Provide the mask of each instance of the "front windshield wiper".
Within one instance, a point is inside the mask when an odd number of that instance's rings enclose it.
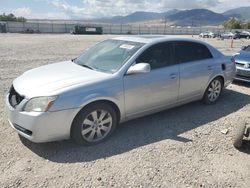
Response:
[[[94,70],[94,68],[85,64],[80,65],[89,69]]]

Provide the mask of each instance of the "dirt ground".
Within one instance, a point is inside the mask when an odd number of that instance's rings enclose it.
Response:
[[[244,141],[242,150],[236,150],[232,145],[233,128],[238,125],[239,120],[244,119],[250,116],[250,84],[237,82],[231,85],[225,90],[218,103],[209,107],[199,102],[192,103],[176,108],[138,119],[120,125],[114,135],[107,141],[98,145],[89,147],[82,147],[75,145],[71,140],[41,144],[34,144],[20,137],[9,125],[4,108],[4,97],[13,80],[25,71],[42,65],[74,58],[87,48],[99,41],[114,36],[75,36],[67,34],[58,35],[54,34],[0,34],[0,150],[0,187],[108,187],[210,187],[214,188],[229,187],[237,187],[242,188],[250,186],[250,141]],[[250,44],[250,40],[236,40],[233,44],[234,48],[230,48],[231,40],[203,39],[229,55],[240,50],[240,46]],[[227,130],[228,134],[222,134],[223,130]]]

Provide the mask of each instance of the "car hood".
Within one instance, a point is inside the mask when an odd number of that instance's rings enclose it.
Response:
[[[238,62],[250,62],[250,52],[240,51],[240,52],[237,56],[236,54],[235,61]]]
[[[16,91],[27,98],[30,98],[38,96],[47,96],[56,94],[63,89],[65,89],[68,87],[80,84],[86,84],[98,81],[110,76],[110,74],[105,73],[92,70],[81,66],[69,61],[64,62],[56,63],[39,67],[28,71],[24,73],[19,77],[14,80],[13,85]]]

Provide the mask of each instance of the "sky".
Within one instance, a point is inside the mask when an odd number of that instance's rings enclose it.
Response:
[[[13,13],[17,16],[22,16],[26,18],[43,19],[90,19],[104,17],[108,17],[122,15],[122,16],[130,14],[136,11],[141,11],[164,12],[173,9],[184,9],[205,8],[220,13],[230,9],[246,6],[250,6],[250,0],[0,0],[0,14],[5,13]]]

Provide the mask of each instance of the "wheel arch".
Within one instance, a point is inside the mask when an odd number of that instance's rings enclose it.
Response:
[[[216,75],[212,77],[211,78],[207,84],[205,90],[205,92],[207,88],[212,81],[216,78],[220,78],[221,79],[223,83],[223,87],[224,87],[225,81],[224,75],[220,74],[218,75]]]
[[[89,106],[95,104],[104,103],[108,104],[114,108],[117,116],[117,122],[120,122],[121,118],[121,111],[118,105],[113,101],[109,99],[98,99],[90,101],[89,101],[81,107],[75,116],[71,124],[70,132],[70,136],[72,132],[72,127],[76,118],[80,112]]]
[[[225,79],[223,75],[219,74],[220,75],[216,75],[212,77],[211,78],[208,82],[203,93],[202,97],[204,97],[204,96],[209,85],[215,78],[220,78],[222,81],[223,82],[222,87],[224,87],[225,81]]]

